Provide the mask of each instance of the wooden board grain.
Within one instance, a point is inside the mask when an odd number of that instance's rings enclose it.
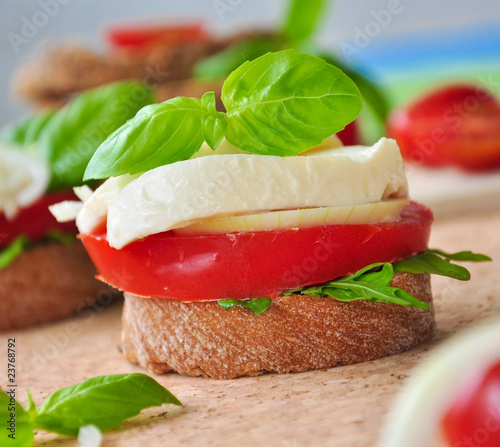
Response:
[[[500,263],[500,210],[487,214],[463,216],[459,219],[437,222],[434,226],[431,245],[450,251],[466,249],[488,253],[494,258],[494,262],[468,265],[474,277],[467,284],[435,276],[433,280],[438,326],[438,333],[432,342],[406,353],[362,364],[296,374],[269,374],[258,377],[224,381],[167,374],[154,377],[175,394],[185,405],[181,408],[170,406],[146,410],[143,414],[127,422],[119,429],[106,433],[103,446],[143,447],[148,446],[243,446],[304,447],[320,445],[373,447],[384,418],[394,398],[415,366],[433,355],[434,348],[454,333],[494,315],[500,317],[500,282],[498,278]],[[60,323],[0,336],[0,343],[6,344],[8,336],[16,336],[19,400],[25,404],[24,390],[29,389],[38,405],[53,391],[97,375],[136,372],[141,369],[123,360],[117,350],[120,328],[120,304],[100,307]],[[77,446],[75,439],[39,432],[36,437],[36,446]],[[0,376],[4,387],[6,372],[6,359],[0,363]]]

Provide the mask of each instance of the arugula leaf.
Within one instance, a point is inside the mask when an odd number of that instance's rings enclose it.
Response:
[[[217,81],[226,77],[243,63],[248,60],[252,60],[267,53],[281,49],[282,44],[275,39],[264,37],[252,39],[235,44],[222,51],[203,59],[196,64],[193,71],[193,76],[199,80],[207,82]]]
[[[437,249],[428,249],[427,252],[436,254],[441,256],[449,260],[462,261],[479,262],[492,261],[491,257],[482,254],[474,253],[471,251],[463,251],[451,254],[441,250]]]
[[[52,174],[50,185],[50,189],[57,189],[81,184],[85,168],[98,146],[104,141],[107,136],[135,115],[144,106],[155,101],[151,89],[139,82],[126,81],[110,84],[84,92],[63,108],[59,110],[50,119],[40,135],[39,142],[41,153],[51,166]]]
[[[22,407],[18,402],[12,401],[10,396],[4,392],[0,391],[0,432],[3,446],[22,447],[27,447],[32,445],[34,441],[34,436],[33,429],[30,422],[30,416]]]
[[[270,298],[258,298],[250,300],[235,300],[237,299],[222,300],[218,301],[219,304],[223,309],[228,310],[235,306],[241,306],[244,308],[249,309],[255,314],[260,314],[266,311],[270,307],[271,303]]]
[[[132,174],[143,172],[165,164],[187,159],[199,149],[203,142],[202,120],[207,113],[200,100],[195,98],[177,97],[161,103],[149,105],[140,110],[136,116],[112,133],[99,147],[87,166],[84,176],[84,180],[107,178],[127,173]]]
[[[54,109],[53,110],[42,111],[21,120],[10,125],[5,128],[0,135],[0,140],[3,141],[19,145],[26,146],[35,142],[39,139],[41,133],[55,113]]]
[[[226,139],[235,146],[245,151],[265,155],[296,155],[320,143],[326,138],[341,130],[359,114],[362,104],[357,87],[341,70],[316,57],[291,50],[286,50],[275,53],[269,53],[253,61],[246,62],[231,74],[224,83],[222,91],[222,100],[227,110],[228,126],[226,133]]]
[[[20,255],[21,255],[25,248],[30,245],[29,239],[25,236],[19,236],[13,240],[10,244],[5,247],[0,249],[0,271],[8,266]]]
[[[85,381],[77,385],[61,389],[49,396],[37,410],[32,422],[34,427],[62,434],[77,436],[80,427],[93,424],[102,431],[119,426],[126,419],[139,414],[141,410],[153,406],[159,406],[165,403],[182,405],[178,399],[153,379],[147,375],[135,373],[118,375],[96,377]]]
[[[283,293],[287,295],[299,293],[299,294],[320,297],[330,297],[344,302],[348,302],[360,299],[365,299],[371,302],[382,302],[410,306],[422,309],[428,309],[430,305],[417,299],[402,289],[390,286],[390,283],[394,276],[394,271],[393,266],[389,263],[376,263],[368,266],[351,275],[332,281],[322,284],[285,292]]]
[[[288,40],[292,42],[302,41],[310,37],[317,29],[326,7],[326,2],[323,0],[310,0],[306,1],[302,0],[291,0],[289,6],[285,22],[283,25],[283,33]]]
[[[76,241],[76,236],[74,233],[64,232],[56,229],[48,230],[44,236],[45,239],[59,242],[67,246],[72,246]]]
[[[465,281],[470,279],[470,272],[465,268],[456,264],[451,263],[450,260],[478,262],[491,261],[491,257],[481,254],[474,253],[470,251],[466,251],[450,254],[438,249],[430,249],[411,257],[395,262],[394,269],[397,272],[420,273],[427,273],[445,276],[460,280]]]

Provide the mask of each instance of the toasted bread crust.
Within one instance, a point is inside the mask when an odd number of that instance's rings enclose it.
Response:
[[[37,245],[16,258],[11,265],[0,271],[0,332],[23,328],[69,316],[91,305],[99,298],[109,300],[112,292],[110,288],[94,278],[96,273],[95,269],[81,243],[77,240],[74,244],[67,246],[58,242],[50,242]]]
[[[273,298],[270,309],[258,316],[238,306],[226,311],[215,302],[182,302],[166,299],[140,298],[126,293],[123,313],[122,352],[126,358],[156,373],[175,371],[182,374],[227,379],[248,375],[257,375],[267,371],[282,372],[301,371],[362,362],[408,350],[431,339],[435,332],[435,323],[429,274],[396,274],[392,284],[403,289],[431,305],[429,310],[383,303],[373,303],[363,300],[345,303],[331,299],[295,295]]]

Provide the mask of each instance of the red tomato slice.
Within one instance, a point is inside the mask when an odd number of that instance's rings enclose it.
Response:
[[[500,361],[488,370],[470,380],[464,389],[460,390],[460,394],[444,417],[442,424],[445,436],[451,446],[469,446],[496,447],[500,446]]]
[[[184,25],[168,26],[132,27],[126,27],[128,26],[110,28],[107,32],[107,37],[111,44],[116,48],[124,48],[130,50],[137,50],[148,49],[160,45],[169,46],[202,41],[209,37],[202,23],[194,23]]]
[[[0,214],[0,247],[7,244],[18,236],[25,235],[34,240],[41,237],[51,229],[55,229],[66,232],[71,232],[78,233],[74,222],[58,223],[49,211],[48,206],[65,200],[78,200],[72,191],[59,191],[52,193],[46,194],[33,204],[21,210],[13,220],[9,220],[2,214]]]
[[[197,300],[240,299],[280,295],[283,291],[325,282],[354,272],[374,262],[393,262],[427,249],[433,215],[429,209],[412,201],[403,211],[398,222],[360,225],[342,225],[270,231],[220,234],[180,235],[168,232],[153,235],[131,243],[119,250],[109,247],[104,231],[94,234],[84,234],[80,236],[103,281],[120,289],[139,296],[169,298],[186,301]]]

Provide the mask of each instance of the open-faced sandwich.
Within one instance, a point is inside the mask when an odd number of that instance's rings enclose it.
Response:
[[[138,82],[123,82],[88,91],[58,111],[47,111],[36,114],[10,126],[1,133],[0,154],[0,331],[17,329],[67,316],[93,304],[99,298],[109,304],[110,292],[107,287],[95,280],[95,269],[80,242],[76,240],[77,229],[74,223],[59,224],[49,212],[48,206],[62,200],[77,199],[71,187],[81,185],[85,168],[95,150],[108,134],[122,125],[144,106],[152,102],[151,90]]]
[[[180,97],[143,108],[135,117],[108,137],[94,155],[86,169],[86,179],[109,178],[82,203],[77,214],[69,208],[79,204],[63,203],[51,208],[60,221],[76,218],[80,237],[99,272],[99,279],[126,292],[123,316],[122,351],[127,358],[158,373],[172,370],[186,374],[226,378],[270,372],[300,371],[365,361],[411,348],[432,338],[435,328],[429,272],[467,279],[468,271],[449,262],[453,256],[427,249],[433,213],[424,206],[410,201],[402,160],[396,141],[383,138],[373,146],[342,147],[333,135],[354,119],[362,108],[358,88],[342,71],[318,58],[288,50],[266,55],[240,66],[225,82],[221,94],[227,113],[216,112],[214,92],[209,92],[200,99]],[[462,259],[476,258],[469,252]]]

